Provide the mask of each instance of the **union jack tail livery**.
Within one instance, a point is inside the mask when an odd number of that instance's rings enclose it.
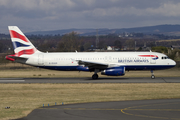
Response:
[[[10,26],[8,27],[9,29],[10,34],[14,49],[15,55],[16,56],[21,57],[19,56],[26,55],[30,55],[34,54],[37,50],[34,46],[22,32],[17,26]]]
[[[30,56],[36,52],[39,52],[34,46],[23,33],[17,26],[8,26],[11,38],[12,44],[13,42],[14,52],[16,54],[6,56],[6,59],[13,61],[15,61],[15,58],[21,57],[22,58],[29,58],[29,56]]]

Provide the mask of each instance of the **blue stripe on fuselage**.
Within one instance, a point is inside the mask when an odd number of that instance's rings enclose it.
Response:
[[[157,70],[168,69],[174,67],[174,65],[152,65],[154,66],[150,65],[142,66],[144,65],[140,66],[119,66],[121,67],[125,67],[125,70]],[[81,71],[77,68],[81,66],[36,66],[42,68],[55,70],[66,71]],[[120,67],[114,67],[114,69],[118,69]]]
[[[168,69],[174,67],[174,65],[152,65],[154,66],[150,65],[149,66],[147,65],[145,66],[125,66],[126,70],[157,70]]]
[[[77,70],[78,66],[36,66],[38,67],[48,69],[54,70],[67,71],[79,71]]]

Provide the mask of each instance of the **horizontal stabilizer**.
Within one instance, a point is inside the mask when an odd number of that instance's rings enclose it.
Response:
[[[28,61],[28,58],[20,57],[18,57],[14,55],[9,55],[5,57],[7,60],[13,61],[21,63],[24,63],[22,64],[26,63],[27,59]]]

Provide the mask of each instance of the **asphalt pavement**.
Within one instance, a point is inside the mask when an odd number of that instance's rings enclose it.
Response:
[[[180,119],[180,99],[163,99],[159,100],[147,100],[129,101],[109,102],[89,103],[76,104],[62,105],[57,105],[49,107],[42,107],[34,110],[26,117],[18,119],[16,120],[41,120],[39,119],[48,120],[61,120],[59,119],[66,120],[121,120],[156,120],[171,119],[173,120]]]
[[[180,77],[158,77],[154,79],[152,79],[149,77],[141,77],[137,78],[133,77],[129,78],[123,77],[107,77],[103,78],[100,78],[96,80],[92,80],[91,78],[0,78],[0,83],[180,83]]]

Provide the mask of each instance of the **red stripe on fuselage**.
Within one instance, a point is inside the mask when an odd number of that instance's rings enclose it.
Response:
[[[12,38],[18,38],[26,42],[29,42],[26,37],[16,32],[17,31],[10,30],[11,39]]]
[[[156,55],[139,55],[137,56],[144,57],[159,57]]]

